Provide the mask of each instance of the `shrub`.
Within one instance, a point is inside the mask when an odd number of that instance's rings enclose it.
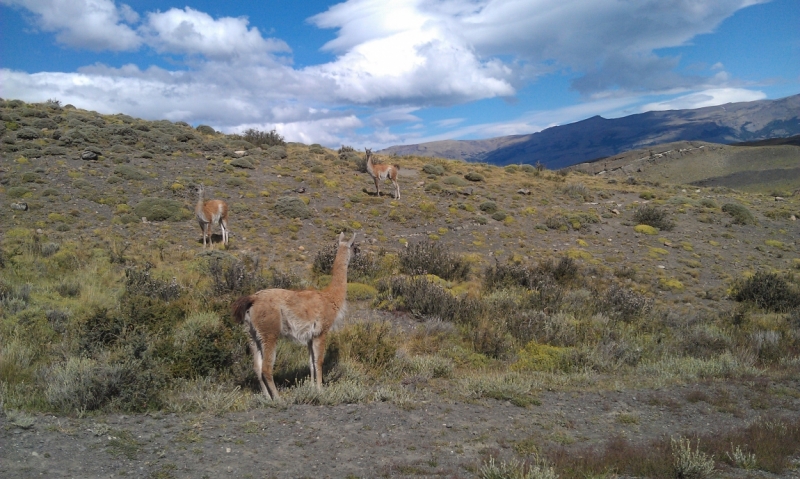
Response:
[[[487,201],[480,204],[479,207],[480,210],[488,214],[490,214],[495,213],[498,209],[497,204],[493,201]]]
[[[372,253],[362,253],[361,249],[357,247],[353,249],[350,262],[348,268],[348,280],[353,281],[359,281],[373,278],[378,274],[380,267],[378,262]],[[338,248],[338,241],[337,244],[331,244],[329,247],[318,252],[315,256],[312,268],[313,273],[319,275],[324,275],[331,274],[333,264]]]
[[[530,341],[523,349],[519,351],[517,361],[510,366],[511,370],[518,371],[540,371],[547,372],[568,371],[569,367],[569,348],[557,347],[545,344],[540,344],[535,341]]]
[[[138,180],[144,180],[148,178],[148,176],[145,172],[134,167],[129,165],[119,165],[114,168],[114,173],[122,177],[127,180],[131,181]]]
[[[126,293],[130,295],[142,295],[159,299],[166,302],[172,301],[181,296],[182,289],[175,278],[169,281],[153,278],[150,272],[153,264],[145,263],[143,267],[129,267],[125,269],[125,281]]]
[[[252,162],[248,159],[244,158],[236,158],[230,162],[230,165],[235,167],[249,169],[255,169],[255,167]]]
[[[21,186],[11,187],[6,190],[6,195],[12,198],[23,198],[27,196],[30,196],[31,192],[27,187]]]
[[[179,202],[174,200],[162,198],[145,198],[134,207],[134,214],[139,218],[145,217],[150,221],[183,221],[191,218],[192,213],[188,210]]]
[[[480,320],[469,329],[468,336],[475,351],[488,357],[498,359],[505,359],[509,354],[514,341],[504,326],[504,324],[493,319],[484,319]]]
[[[469,183],[462,178],[458,176],[453,175],[442,179],[442,183],[455,186],[465,186]]]
[[[277,199],[275,208],[277,212],[283,216],[290,218],[297,218],[306,219],[311,217],[312,213],[308,206],[299,197],[291,196],[285,196]]]
[[[433,283],[423,276],[413,277],[395,276],[378,282],[379,299],[393,300],[393,304],[397,309],[407,311],[419,318],[436,318],[447,321],[466,323],[471,323],[483,313],[483,305],[477,300],[466,297],[455,297],[440,286]]]
[[[506,219],[508,215],[505,212],[501,211],[497,211],[491,215],[492,219],[496,220],[497,221],[502,221]]]
[[[756,223],[755,218],[747,208],[741,205],[732,203],[727,203],[722,206],[721,210],[733,217],[733,223],[741,225],[750,225]]]
[[[673,229],[675,225],[669,218],[667,212],[650,205],[645,205],[636,209],[633,216],[634,220],[637,224],[648,225],[658,229],[668,231]]]
[[[249,270],[243,261],[232,257],[223,257],[215,256],[210,259],[207,266],[209,276],[211,280],[211,290],[214,295],[234,294],[235,295],[250,294],[266,286],[266,280],[259,275],[255,270]]]
[[[735,301],[752,303],[765,310],[777,312],[786,312],[800,306],[800,292],[786,281],[775,273],[760,271],[751,277],[737,282],[733,286],[732,296]]]
[[[717,208],[718,206],[716,202],[713,199],[709,198],[704,198],[700,200],[700,205],[706,208],[713,209]]]
[[[483,181],[485,180],[484,176],[476,172],[470,172],[465,175],[464,174],[464,178],[470,181],[475,182]]]
[[[593,196],[589,190],[585,185],[579,183],[577,184],[570,184],[562,188],[562,190],[565,194],[571,198],[580,200],[588,202],[593,200]]]
[[[671,445],[674,461],[673,463],[674,467],[675,477],[682,479],[702,479],[709,476],[714,470],[714,460],[705,453],[699,450],[699,441],[698,439],[696,450],[692,450],[690,440],[679,436],[676,441],[675,437],[671,439]]]
[[[174,377],[191,378],[203,377],[215,372],[222,372],[229,369],[234,361],[234,353],[240,348],[237,340],[232,330],[226,327],[215,313],[196,313],[187,317],[185,321],[179,325],[173,333],[172,347],[163,352],[170,362],[170,371]]]
[[[138,352],[134,349],[140,346],[141,341],[133,341],[128,350],[121,352],[120,356],[105,364],[92,359],[71,357],[65,362],[58,362],[45,372],[45,397],[49,404],[58,410],[67,413],[98,410],[105,407],[127,411],[138,412],[158,408],[161,404],[160,394],[166,385],[166,375],[147,355],[146,350]]]
[[[430,175],[440,176],[444,174],[445,170],[443,166],[435,164],[427,164],[423,166],[422,171]]]
[[[16,134],[17,138],[20,139],[31,140],[36,139],[40,137],[40,133],[34,129],[30,128],[23,128],[18,130]]]
[[[399,256],[401,268],[405,273],[414,275],[431,274],[450,281],[461,281],[466,279],[470,271],[470,264],[463,259],[450,253],[445,246],[440,243],[429,241],[423,241],[409,246],[401,252]]]
[[[640,317],[650,311],[653,306],[653,300],[641,294],[629,289],[617,286],[613,286],[607,290],[605,294],[599,301],[599,309],[613,318],[625,321],[630,321]]]
[[[348,326],[337,332],[332,339],[330,347],[332,356],[342,359],[350,359],[361,363],[370,368],[378,370],[382,369],[394,359],[397,349],[398,341],[394,334],[390,323],[386,321],[359,323]]]
[[[242,134],[242,138],[246,141],[256,146],[285,146],[286,144],[283,136],[277,133],[275,129],[268,132],[260,131],[252,128],[247,130]]]
[[[634,227],[634,231],[641,234],[651,235],[655,235],[658,234],[658,230],[652,226],[643,224],[639,224]]]
[[[65,281],[56,286],[56,291],[60,296],[65,297],[76,297],[80,294],[81,290],[81,283],[76,282]]]
[[[212,135],[216,134],[216,132],[213,128],[213,127],[206,125],[197,125],[196,129],[199,133],[207,135]]]

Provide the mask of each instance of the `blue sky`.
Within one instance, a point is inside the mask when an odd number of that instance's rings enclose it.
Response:
[[[692,108],[742,101],[779,98],[800,93],[800,4],[795,0],[348,0],[343,2],[274,0],[225,2],[200,1],[0,0],[0,96],[34,102],[53,99],[103,113],[125,113],[137,117],[207,124],[227,133],[253,128],[278,131],[289,141],[376,148],[444,139],[479,139],[532,132],[598,115],[610,118],[657,109]]]

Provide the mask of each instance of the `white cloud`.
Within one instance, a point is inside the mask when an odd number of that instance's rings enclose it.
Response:
[[[719,89],[710,89],[681,96],[665,101],[645,104],[641,108],[642,111],[655,111],[685,109],[691,109],[722,105],[728,103],[752,101],[766,99],[766,94],[760,91],[756,91],[738,88],[721,88]]]
[[[159,51],[192,55],[202,55],[211,60],[227,60],[243,58],[251,59],[271,52],[291,52],[289,46],[281,40],[263,38],[256,27],[248,28],[248,18],[223,17],[216,20],[206,13],[187,7],[184,10],[173,8],[165,12],[148,13],[146,23],[141,29],[148,43]]]
[[[138,15],[131,8],[124,4],[119,7],[111,0],[0,0],[0,2],[10,6],[23,7],[34,14],[36,24],[44,31],[55,32],[58,41],[69,46],[97,51],[108,50],[116,51],[135,50],[141,45],[142,40],[132,28],[123,22],[133,23],[138,20]]]
[[[321,28],[337,28],[337,38],[325,45],[325,49],[340,53],[335,61],[306,69],[307,73],[332,79],[336,84],[335,95],[343,101],[366,104],[415,103],[425,105],[458,103],[483,98],[512,95],[516,92],[510,81],[512,69],[496,59],[480,59],[467,40],[453,30],[454,25],[442,10],[428,10],[420,0],[396,0],[388,3],[382,0],[351,0],[332,7],[327,11],[313,17],[309,20]]]
[[[656,90],[699,81],[674,74],[675,60],[661,58],[654,54],[656,49],[686,45],[697,35],[711,32],[726,18],[740,9],[766,0],[717,0],[696,1],[674,0],[646,0],[630,2],[614,0],[532,0],[528,1],[488,0],[480,3],[475,12],[459,18],[463,33],[481,55],[512,55],[533,63],[552,61],[575,72],[587,74],[589,78],[576,80],[575,88],[583,94],[590,94],[613,87]],[[671,78],[661,79],[656,75],[672,72]]]
[[[457,128],[436,138],[474,138],[526,133],[637,104],[637,98],[657,94],[685,94],[676,99],[648,104],[645,109],[688,108],[763,97],[763,93],[729,87],[736,84],[715,58],[691,74],[679,71],[680,58],[663,56],[658,49],[688,45],[696,35],[712,32],[728,15],[762,0],[644,0],[640,1],[586,0],[346,0],[309,19],[314,26],[335,29],[335,38],[322,47],[337,56],[332,61],[295,70],[291,65],[291,47],[283,40],[267,37],[245,17],[215,17],[189,7],[139,14],[126,5],[109,0],[0,0],[4,4],[29,9],[40,29],[55,32],[59,41],[72,47],[99,50],[133,50],[145,46],[184,64],[172,70],[155,67],[89,65],[71,73],[0,71],[4,96],[39,102],[51,98],[106,113],[122,112],[151,119],[162,118],[208,124],[224,131],[239,131],[248,126],[279,130],[288,140],[327,144],[382,145],[412,139],[428,141],[417,110],[433,106],[458,104],[495,97],[513,98],[522,87],[545,74],[567,74],[574,78],[571,86],[589,102],[561,110],[531,112],[509,121],[466,126],[455,119],[439,122],[438,128]],[[407,124],[413,138],[402,138],[392,129]]]

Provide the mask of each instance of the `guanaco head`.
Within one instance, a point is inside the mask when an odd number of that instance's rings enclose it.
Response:
[[[347,248],[347,254],[346,259],[348,264],[355,248],[353,246],[357,233],[354,232],[353,236],[348,242],[345,238],[344,232],[341,232],[338,239],[339,243],[339,249],[341,250],[342,246]]]
[[[365,157],[368,161],[372,155],[372,153],[371,149],[367,148],[365,148]]]

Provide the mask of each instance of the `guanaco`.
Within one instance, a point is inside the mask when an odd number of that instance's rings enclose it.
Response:
[[[280,397],[272,377],[276,356],[277,341],[281,337],[288,337],[307,346],[309,354],[310,374],[318,389],[322,388],[322,371],[327,335],[334,323],[342,320],[346,313],[347,271],[352,254],[356,234],[347,242],[343,231],[338,238],[338,247],[333,265],[330,285],[321,290],[294,291],[282,289],[265,289],[248,296],[242,296],[232,304],[233,317],[244,326],[250,337],[250,349],[253,356],[253,367],[264,395],[273,399]]]

